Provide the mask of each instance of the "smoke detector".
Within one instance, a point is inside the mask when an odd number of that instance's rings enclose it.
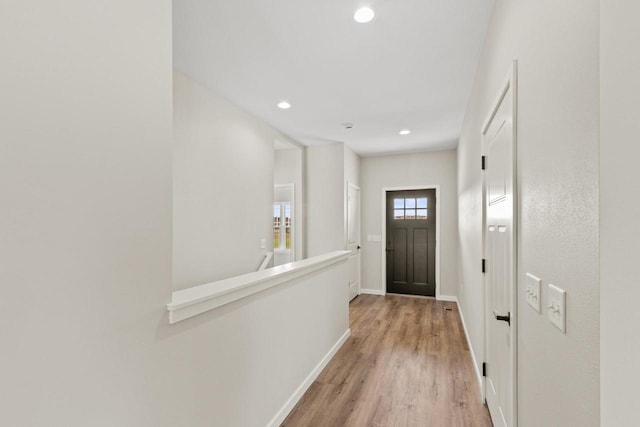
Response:
[[[352,129],[354,125],[352,124],[354,123],[346,122],[341,124],[343,125],[342,126],[346,129]]]

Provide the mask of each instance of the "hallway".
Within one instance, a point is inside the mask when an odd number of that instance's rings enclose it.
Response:
[[[381,296],[361,295],[350,304],[351,337],[316,380],[284,422],[282,426],[403,426],[491,426],[488,410],[481,402],[471,359],[456,304],[428,298],[417,298],[394,295]]]

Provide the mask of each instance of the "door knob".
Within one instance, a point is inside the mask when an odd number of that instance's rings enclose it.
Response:
[[[510,325],[511,318],[510,313],[509,311],[507,315],[499,315],[494,312],[493,313],[493,314],[496,320],[500,321],[504,321],[508,323]]]

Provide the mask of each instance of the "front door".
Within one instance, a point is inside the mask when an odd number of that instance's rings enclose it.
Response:
[[[434,189],[426,190],[387,191],[386,202],[386,256],[387,292],[427,296],[435,296],[436,287],[435,280],[436,214],[436,197]]]
[[[484,129],[483,140],[486,155],[485,162],[485,205],[486,215],[485,232],[486,284],[485,288],[486,326],[486,399],[495,427],[512,427],[516,425],[515,402],[515,332],[516,322],[515,315],[516,251],[515,240],[516,236],[515,227],[515,115],[514,110],[515,100],[514,77],[511,77],[506,85],[490,119]]]

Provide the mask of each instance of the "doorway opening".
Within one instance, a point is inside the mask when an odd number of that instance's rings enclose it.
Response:
[[[435,297],[439,297],[439,249],[438,245],[439,235],[439,208],[438,204],[439,186],[431,185],[399,188],[384,188],[382,196],[383,213],[382,217],[384,245],[382,245],[382,273],[383,287],[387,293],[394,293]]]
[[[273,254],[273,267],[305,259],[304,242],[305,231],[303,210],[304,202],[304,163],[303,158],[304,152],[300,146],[282,138],[275,138],[274,143],[273,192],[273,206],[272,210],[273,232],[272,242]],[[265,248],[269,250],[269,245]]]

